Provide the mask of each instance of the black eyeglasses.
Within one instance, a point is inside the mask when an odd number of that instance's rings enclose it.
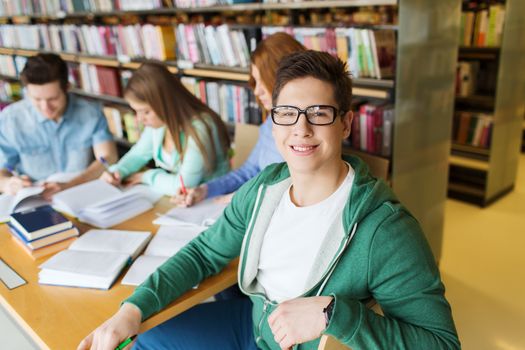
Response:
[[[288,105],[279,105],[281,106],[276,106],[271,109],[271,116],[273,121],[276,125],[289,126],[296,124],[301,114],[304,114],[308,122],[313,125],[329,125],[333,123],[337,115],[341,113],[336,107],[328,105],[315,105],[309,106],[304,109],[301,109],[297,107]]]

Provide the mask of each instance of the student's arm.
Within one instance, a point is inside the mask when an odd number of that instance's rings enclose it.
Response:
[[[332,317],[325,333],[333,336],[351,348],[369,348],[372,344],[378,348],[415,349],[459,349],[460,345],[451,314],[450,306],[444,297],[444,288],[430,249],[416,220],[403,212],[396,212],[384,221],[376,230],[370,249],[368,283],[374,297],[384,312],[384,317],[378,315],[358,301],[335,295],[335,304]],[[396,232],[391,232],[394,226]]]
[[[32,183],[31,179],[26,175],[17,176],[13,176],[9,171],[5,169],[0,169],[0,192],[6,194],[15,195],[20,190],[25,187],[31,187]]]
[[[141,322],[141,312],[137,307],[129,303],[125,303],[120,308],[118,312],[90,334],[78,345],[77,350],[102,349],[115,349],[121,343],[128,338],[137,334],[139,330]]]
[[[268,140],[274,140],[271,136],[271,127],[264,125],[259,129],[259,137],[257,142],[249,156],[243,164],[237,169],[230,172],[225,175],[208,182],[203,186],[206,186],[206,198],[209,198],[224,194],[232,193],[242,186],[242,185],[255,176],[262,170],[259,164],[260,155],[268,149]]]
[[[444,288],[429,248],[415,219],[403,213],[397,213],[383,222],[375,234],[370,250],[368,279],[369,287],[384,313],[384,317],[376,314],[360,301],[339,295],[298,298],[282,302],[269,317],[268,322],[276,340],[282,348],[316,339],[323,333],[333,336],[340,342],[353,349],[426,349],[431,350],[460,349],[459,342],[452,318],[450,307],[443,295]],[[330,303],[332,297],[335,301],[332,316],[327,328],[322,310]],[[392,232],[392,226],[403,231],[403,233]]]
[[[149,128],[145,128],[136,144],[122,157],[118,163],[110,167],[110,172],[118,172],[120,176],[120,179],[124,179],[130,175],[137,172],[147,164],[153,157],[153,129]]]
[[[249,214],[252,212],[254,203],[246,203],[245,199],[250,191],[258,191],[252,182],[239,190],[239,194],[225,210],[223,215],[218,219],[214,225],[193,240],[161,266],[140,285],[136,288],[132,295],[124,301],[119,311],[84,339],[78,346],[78,350],[89,350],[93,344],[103,344],[102,348],[114,349],[119,342],[132,335],[137,333],[141,322],[160,310],[205,278],[217,273],[221,270],[232,260],[239,255]]]
[[[126,301],[135,305],[142,311],[143,321],[162,309],[172,301],[204,279],[219,272],[235,258],[239,256],[248,218],[252,211],[254,203],[245,199],[250,191],[257,191],[257,187],[247,184],[241,188],[229,206],[227,206],[223,214],[214,225],[193,240],[165,263],[142,284],[135,291]]]
[[[116,144],[112,141],[108,141],[95,145],[93,148],[94,154],[96,159],[85,170],[67,183],[53,182],[48,182],[44,183],[44,187],[43,198],[50,199],[55,194],[61,191],[98,178],[103,173],[104,169],[103,165],[97,160],[101,157],[103,157],[110,162],[115,162],[117,158]]]
[[[170,173],[163,169],[151,169],[146,171],[142,177],[142,183],[150,186],[156,191],[168,195],[173,195],[177,193],[180,187],[180,180],[179,175],[182,176],[185,186],[190,188],[198,186],[201,182],[207,170],[205,164],[204,158],[193,138],[189,138],[183,161],[177,173]],[[197,131],[201,137],[201,140],[207,140],[208,137],[204,127],[197,126]],[[209,142],[213,142],[209,139],[208,143],[204,142],[206,148],[211,149]]]

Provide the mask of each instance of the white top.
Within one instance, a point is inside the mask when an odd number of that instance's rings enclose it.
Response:
[[[347,201],[351,188],[355,172],[347,162],[349,169],[346,178],[336,191],[326,199],[314,205],[303,207],[297,207],[290,199],[290,189],[283,195],[274,213],[264,238],[259,259],[257,279],[264,288],[269,299],[279,302],[297,297],[313,287],[313,285],[305,285],[315,259],[332,223],[337,215],[341,213]]]

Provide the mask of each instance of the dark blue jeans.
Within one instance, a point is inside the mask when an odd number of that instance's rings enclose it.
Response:
[[[146,349],[205,350],[211,349],[230,350],[256,350],[257,348],[254,340],[252,326],[252,304],[249,298],[241,298],[200,304],[185,312],[138,336],[133,349],[140,350]]]

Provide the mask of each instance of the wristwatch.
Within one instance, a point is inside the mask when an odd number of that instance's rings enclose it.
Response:
[[[335,303],[335,298],[332,298],[331,302],[323,309],[323,312],[325,317],[326,327],[328,327],[328,325],[332,316]]]

